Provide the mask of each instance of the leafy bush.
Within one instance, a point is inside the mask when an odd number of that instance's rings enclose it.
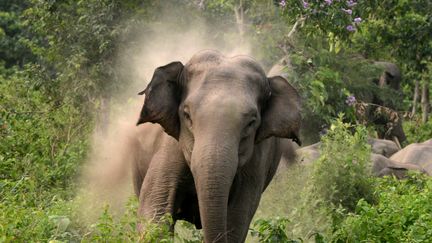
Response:
[[[358,201],[363,198],[369,202],[374,202],[373,190],[374,186],[370,171],[370,147],[367,143],[367,130],[361,126],[352,127],[351,125],[342,122],[341,116],[332,126],[328,134],[323,137],[321,148],[322,153],[319,159],[314,165],[314,169],[309,190],[310,196],[318,201],[323,206],[335,209],[340,206],[343,210],[350,211],[354,211]],[[354,128],[354,133],[352,135],[350,129]]]
[[[322,137],[321,154],[319,160],[310,165],[300,165],[291,167],[277,174],[275,179],[263,195],[263,203],[267,203],[265,208],[258,208],[257,213],[258,219],[253,232],[264,240],[273,237],[284,237],[279,231],[280,227],[285,228],[287,239],[310,239],[314,236],[316,242],[320,242],[329,237],[348,213],[354,211],[359,200],[364,200],[371,203],[375,202],[376,198],[374,194],[375,181],[370,172],[370,147],[367,143],[367,131],[365,127],[352,125],[342,122],[343,118],[341,117],[333,123],[327,135]],[[288,221],[277,220],[273,217],[282,216],[288,217]],[[265,220],[261,218],[270,218]]]
[[[257,228],[251,230],[251,235],[258,237],[259,241],[263,243],[282,242],[297,242],[295,241],[289,241],[288,237],[285,232],[286,227],[289,220],[286,218],[275,217],[277,218],[267,220],[263,219],[256,220],[253,225]]]
[[[21,181],[27,179],[33,180],[38,191],[56,187],[65,188],[69,186],[77,172],[77,166],[83,159],[87,145],[86,135],[80,136],[89,132],[88,119],[81,116],[79,110],[65,102],[52,102],[49,97],[37,88],[31,85],[29,80],[24,76],[19,75],[9,78],[0,78],[0,92],[4,95],[0,96],[0,122],[1,128],[0,133],[2,140],[0,147],[1,156],[0,179],[4,180]]]
[[[370,173],[370,147],[367,143],[367,132],[365,127],[359,126],[354,127],[348,124],[342,122],[343,117],[339,117],[332,125],[327,135],[323,136],[321,147],[321,156],[313,165],[313,169],[307,185],[305,189],[302,201],[303,205],[293,212],[292,220],[298,222],[292,227],[293,234],[302,237],[307,237],[314,233],[318,232],[324,234],[329,234],[332,230],[345,216],[349,212],[353,212],[359,200],[364,199],[371,203],[375,201],[373,193],[374,181]]]
[[[381,92],[372,81],[375,78],[379,77],[381,70],[374,65],[368,60],[357,57],[352,53],[348,52],[341,52],[337,53],[328,50],[323,47],[323,41],[318,39],[312,39],[309,45],[305,45],[294,52],[290,56],[292,67],[288,67],[290,73],[291,81],[296,87],[302,96],[303,102],[303,120],[304,120],[302,132],[306,144],[319,141],[319,133],[323,128],[323,126],[329,126],[334,118],[340,113],[345,113],[344,122],[356,123],[356,119],[353,107],[347,102],[347,98],[354,95],[356,99],[366,102],[372,102],[374,94],[382,97]],[[394,94],[390,99],[394,99]]]
[[[403,128],[407,138],[407,144],[424,142],[425,141],[432,138],[432,120],[430,120],[426,123],[422,123],[419,119],[414,119],[410,121],[405,121],[403,124]]]
[[[378,197],[378,203],[373,205],[364,200],[360,200],[357,205],[355,212],[351,213],[343,222],[333,236],[333,241],[340,242],[360,242],[364,241],[373,242],[429,242],[432,238],[432,179],[420,174],[413,174],[405,180],[398,180],[394,178],[385,178],[379,180],[379,185],[375,192]]]
[[[66,201],[73,196],[74,179],[79,169],[79,165],[85,156],[87,147],[88,121],[86,117],[81,116],[79,110],[65,102],[53,102],[45,93],[40,90],[23,74],[19,74],[8,77],[0,77],[0,140],[0,201],[0,234],[5,241],[31,241],[37,239],[42,241],[49,240],[52,235],[56,234],[55,215],[71,214],[71,209]]]
[[[110,214],[108,206],[104,210],[99,219],[82,233],[82,242],[166,242],[199,243],[203,241],[203,238],[200,231],[196,230],[193,225],[184,221],[178,221],[175,232],[171,232],[173,221],[172,217],[168,214],[162,217],[159,224],[157,224],[150,222],[138,217],[136,213],[137,212],[138,200],[134,196],[128,203],[126,212],[121,217],[117,219]],[[137,230],[141,228],[141,232]]]

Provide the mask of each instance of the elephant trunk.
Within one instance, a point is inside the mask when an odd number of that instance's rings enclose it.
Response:
[[[227,242],[227,214],[228,200],[231,186],[237,170],[238,164],[238,143],[229,143],[227,139],[221,139],[220,137],[216,139],[204,139],[205,142],[199,139],[195,141],[195,147],[192,154],[191,165],[191,169],[195,182],[198,197],[201,222],[203,226],[205,242]]]

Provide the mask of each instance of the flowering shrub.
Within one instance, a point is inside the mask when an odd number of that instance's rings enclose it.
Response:
[[[349,36],[350,32],[354,32],[360,26],[362,19],[359,15],[362,13],[356,8],[359,3],[355,0],[342,1],[326,0],[322,1],[316,0],[282,0],[279,4],[283,11],[285,17],[294,22],[300,19],[303,19],[307,27],[312,28],[316,28],[325,33],[332,33],[340,38],[345,39]]]
[[[356,99],[354,95],[349,95],[346,100],[345,102],[348,106],[352,106],[356,103]]]

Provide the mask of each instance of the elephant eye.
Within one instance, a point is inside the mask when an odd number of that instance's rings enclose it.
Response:
[[[251,120],[248,124],[247,127],[248,128],[250,128],[254,126],[255,125],[256,119]]]
[[[255,117],[253,120],[252,118],[252,120],[248,122],[243,131],[242,136],[243,138],[247,137],[251,134],[252,134],[253,131],[255,127],[256,121]]]
[[[184,112],[184,115],[185,119],[190,120],[191,120],[190,115],[186,112]]]
[[[186,121],[187,125],[191,127],[192,126],[192,122],[190,114],[186,111],[185,112],[184,110],[183,115]]]

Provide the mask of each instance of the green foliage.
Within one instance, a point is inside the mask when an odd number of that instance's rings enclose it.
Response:
[[[418,119],[414,119],[409,121],[405,121],[403,124],[403,128],[407,138],[407,144],[415,143],[419,143],[423,142],[432,138],[432,122],[430,119],[427,123],[423,123]]]
[[[347,40],[355,28],[354,18],[359,17],[359,13],[357,4],[353,6],[348,3],[348,1],[326,1],[328,2],[311,0],[298,1],[294,0],[287,0],[279,2],[285,2],[286,6],[281,5],[283,12],[283,16],[292,24],[296,21],[303,18],[305,23],[304,32],[310,35],[322,34],[323,33],[327,36],[329,41],[335,46],[338,45],[339,39]],[[347,29],[348,26],[353,26],[352,30]]]
[[[302,96],[303,100],[303,118],[304,122],[302,132],[306,143],[313,143],[319,140],[317,136],[319,132],[341,113],[345,114],[345,121],[355,123],[356,119],[353,107],[346,103],[347,99],[350,95],[355,96],[357,101],[372,102],[374,95],[381,97],[386,101],[393,100],[395,96],[386,95],[382,95],[386,90],[377,89],[376,85],[372,83],[373,79],[379,77],[381,70],[375,66],[369,61],[360,57],[355,56],[355,54],[350,52],[343,52],[335,53],[327,50],[322,47],[322,42],[317,39],[311,39],[311,43],[303,46],[290,55],[292,67],[288,66],[290,78],[290,82],[294,84]]]
[[[33,37],[25,30],[21,16],[23,10],[28,7],[28,1],[24,0],[25,1],[2,1],[0,4],[0,66],[5,66],[6,68],[10,68],[14,66],[18,66],[23,67],[27,63],[35,60],[35,57],[26,44],[26,40]]]
[[[136,216],[137,202],[135,198],[129,202],[128,210],[118,219],[114,219],[106,206],[98,221],[93,224],[88,228],[81,241],[84,242],[172,242],[173,236],[170,231],[170,226],[172,223],[172,219],[168,214],[161,219],[161,224],[157,225],[140,219]],[[142,229],[142,233],[138,232],[138,228]]]
[[[0,108],[0,177],[0,206],[1,210],[0,219],[1,224],[0,235],[7,241],[30,241],[35,239],[46,240],[60,231],[56,226],[55,221],[64,223],[67,219],[53,218],[53,215],[62,215],[70,209],[64,200],[73,196],[74,179],[79,169],[79,165],[86,154],[87,146],[86,138],[89,131],[88,119],[81,116],[78,109],[65,102],[55,103],[40,90],[32,84],[31,80],[23,73],[7,77],[0,77]]]
[[[110,212],[107,206],[97,221],[88,228],[84,229],[81,241],[84,242],[152,242],[165,242],[170,243],[174,242],[191,243],[199,243],[203,241],[200,231],[196,230],[194,226],[186,222],[182,221],[179,222],[175,232],[171,232],[173,221],[171,216],[167,214],[161,218],[158,224],[139,218],[136,213],[138,204],[136,197],[130,200],[127,206],[127,211],[119,218],[114,218]]]
[[[362,198],[369,202],[374,202],[373,191],[373,182],[370,173],[370,147],[367,143],[367,130],[361,126],[356,126],[352,135],[350,130],[352,126],[342,122],[342,117],[340,117],[331,127],[329,133],[322,138],[321,152],[323,152],[318,160],[314,165],[314,169],[311,182],[310,192],[315,199],[321,204],[326,207],[336,209],[340,207],[344,210],[350,212],[354,211],[357,202]]]
[[[264,243],[281,242],[296,242],[298,241],[289,240],[285,232],[285,229],[289,220],[286,218],[282,218],[276,217],[276,218],[268,220],[263,219],[259,219],[254,222],[254,226],[257,229],[252,229],[250,233],[253,237],[258,237],[259,241]]]
[[[355,213],[350,214],[343,222],[333,236],[333,241],[340,242],[359,242],[363,241],[382,242],[429,242],[432,238],[432,207],[431,203],[432,197],[432,180],[423,175],[412,175],[404,180],[398,180],[394,178],[386,178],[379,180],[379,184],[375,192],[378,197],[378,204],[372,205],[364,200],[360,200],[357,205]]]
[[[351,15],[340,9],[348,9],[347,1],[333,1],[330,5],[321,1],[308,0],[308,7],[302,7],[302,1],[286,1],[287,7],[281,7],[278,1],[251,1],[229,0],[199,1],[172,0],[168,1],[114,0],[62,1],[27,0],[23,1],[2,1],[0,5],[0,242],[63,241],[108,242],[140,241],[149,242],[202,242],[202,235],[190,223],[178,222],[175,233],[170,232],[172,221],[167,215],[160,226],[143,221],[136,216],[136,201],[132,201],[123,215],[115,217],[107,207],[98,220],[91,225],[81,222],[78,205],[72,199],[76,193],[75,179],[88,150],[89,135],[97,113],[110,95],[127,88],[131,82],[125,74],[131,69],[119,70],[119,52],[133,56],[142,44],[139,34],[144,31],[147,37],[167,23],[176,29],[186,28],[195,21],[204,22],[210,26],[208,35],[222,43],[240,39],[231,37],[244,28],[243,39],[251,39],[254,56],[267,67],[288,54],[292,60],[290,77],[303,96],[305,121],[309,121],[305,129],[315,133],[341,113],[345,114],[345,121],[354,122],[353,108],[344,103],[348,95],[355,95],[358,100],[370,102],[371,95],[381,91],[370,85],[370,79],[378,77],[381,71],[374,68],[366,58],[384,59],[397,61],[406,73],[404,94],[408,96],[414,79],[430,83],[432,46],[430,41],[432,4],[426,0],[408,1],[402,0],[358,1]],[[381,181],[373,196],[371,192],[373,185],[366,168],[369,149],[364,141],[366,136],[364,128],[356,128],[354,135],[349,132],[352,128],[339,121],[323,140],[323,153],[313,172],[304,197],[308,205],[301,200],[301,192],[309,177],[310,171],[292,168],[291,181],[287,183],[282,215],[291,216],[289,221],[284,218],[256,221],[254,234],[262,241],[287,241],[295,235],[300,240],[310,238],[311,232],[324,232],[327,227],[337,231],[333,239],[349,241],[365,240],[391,241],[400,237],[401,241],[421,241],[431,238],[430,180],[420,178],[399,182],[390,179]],[[412,121],[404,124],[409,143],[423,141],[432,137],[432,124]],[[400,104],[395,94],[384,90],[379,96],[387,104]],[[244,15],[243,23],[238,22],[235,12],[241,7]],[[288,36],[293,24],[299,20],[297,35]],[[353,17],[363,16],[362,24],[353,24]],[[351,23],[357,30],[352,33],[345,28]],[[315,233],[315,242],[322,242],[322,235]],[[136,230],[139,225],[147,230],[140,233]],[[299,177],[296,183],[291,182],[294,175]],[[302,208],[311,209],[307,216]],[[293,231],[283,232],[289,226]]]
[[[132,18],[138,16],[144,19],[147,13],[144,9],[137,9],[139,2],[135,0],[121,1],[113,1],[109,0],[99,1],[31,1],[31,5],[23,12],[24,26],[35,35],[41,37],[30,40],[26,43],[40,59],[39,65],[56,74],[47,78],[43,84],[53,97],[57,97],[59,90],[63,97],[69,89],[75,92],[69,97],[78,103],[87,102],[93,102],[100,97],[104,97],[120,88],[119,84],[124,80],[119,80],[119,73],[116,67],[117,52],[126,41],[119,41],[121,37],[126,37],[134,26],[134,21],[126,22],[121,20],[126,17]]]
[[[432,2],[425,0],[406,1],[404,0],[387,0],[385,1],[369,1],[362,9],[365,15],[369,16],[367,20],[363,23],[360,31],[355,34],[352,47],[357,51],[362,53],[364,56],[381,60],[393,60],[403,69],[403,74],[407,76],[404,80],[405,91],[410,90],[405,93],[407,99],[407,103],[412,100],[412,91],[414,87],[415,80],[420,80],[428,85],[428,89],[430,89],[431,78],[429,65],[431,65],[432,43],[430,40],[430,33],[432,33]]]
[[[1,78],[0,87],[1,97],[0,118],[2,142],[0,146],[1,156],[0,179],[11,181],[29,180],[35,183],[34,187],[41,191],[52,188],[66,188],[71,184],[71,180],[76,174],[79,164],[84,157],[87,146],[86,141],[82,136],[88,133],[90,127],[86,125],[89,120],[79,115],[80,111],[67,103],[54,103],[42,92],[31,86],[30,80],[22,75],[18,75],[10,78]]]
[[[349,212],[354,212],[359,199],[372,203],[376,202],[376,198],[374,194],[375,182],[370,173],[370,147],[367,143],[367,130],[361,126],[352,126],[342,122],[343,118],[339,117],[330,128],[328,134],[324,136],[320,147],[321,153],[319,160],[310,165],[295,165],[277,175],[273,184],[264,192],[262,202],[265,207],[259,207],[256,215],[258,219],[278,217],[284,215],[289,218],[284,227],[288,239],[308,239],[315,237],[315,242],[322,242],[330,237],[332,233]],[[270,237],[268,233],[261,232],[266,236]],[[268,224],[274,221],[264,221]]]
[[[363,11],[370,16],[362,27],[366,34],[359,33],[357,44],[361,46],[364,43],[379,43],[381,47],[385,46],[389,47],[388,51],[400,62],[409,64],[413,67],[421,65],[420,61],[426,59],[432,53],[432,46],[428,36],[432,30],[432,24],[430,21],[432,10],[432,2],[420,0],[412,1],[388,0],[386,1],[373,1],[363,7]],[[374,49],[363,48],[365,52],[374,53]],[[412,38],[415,34],[416,38]]]
[[[272,243],[276,242],[293,243],[298,243],[305,242],[304,238],[290,239],[287,235],[286,230],[288,225],[290,221],[288,218],[275,217],[270,219],[259,219],[254,222],[254,227],[250,231],[251,236],[257,238],[260,243]],[[307,238],[311,239],[313,235],[315,243],[324,243],[324,237],[319,233],[314,233]]]

